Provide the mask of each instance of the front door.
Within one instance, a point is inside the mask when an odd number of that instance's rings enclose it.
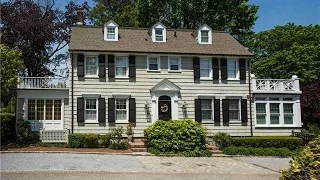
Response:
[[[168,96],[160,96],[158,100],[158,116],[160,120],[170,120],[171,118],[171,98]]]

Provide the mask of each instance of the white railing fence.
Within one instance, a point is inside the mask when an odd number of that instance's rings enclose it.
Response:
[[[299,83],[299,79],[298,77],[294,75],[291,79],[257,79],[254,75],[250,75],[252,76],[252,90],[258,92],[293,92],[300,91]]]
[[[19,80],[18,88],[32,88],[39,88],[43,89],[52,88],[59,88],[57,89],[63,88],[67,88],[67,86],[68,78],[66,77],[20,77]]]
[[[68,142],[68,138],[69,130],[40,130],[40,138],[42,142],[47,143],[66,143]]]

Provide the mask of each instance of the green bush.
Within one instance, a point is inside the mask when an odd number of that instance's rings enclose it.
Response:
[[[161,154],[182,154],[186,156],[198,156],[205,153],[206,149],[206,132],[204,128],[198,123],[191,120],[182,120],[166,121],[158,120],[157,122],[145,129],[144,133],[147,139],[147,146],[150,152]]]
[[[120,127],[110,129],[110,134],[111,138],[110,143],[110,149],[125,150],[129,148],[129,143],[125,138],[124,140],[122,135],[124,131],[124,130],[122,126],[118,126]]]
[[[280,179],[283,180],[302,180],[307,179],[316,180],[320,179],[320,136],[318,136],[314,141],[310,141],[306,147],[296,156],[293,156],[293,160],[290,161],[290,168],[287,170],[282,170],[280,171],[281,175]]]
[[[1,127],[1,143],[2,145],[8,143],[16,138],[15,135],[15,115],[11,113],[0,113]]]
[[[99,147],[103,147],[108,148],[110,144],[111,135],[110,134],[107,134],[103,135],[99,135],[99,137],[98,141]]]
[[[69,147],[74,148],[97,148],[99,147],[98,138],[99,140],[99,135],[95,134],[70,134],[68,135],[69,143]]]
[[[303,146],[303,143],[301,138],[293,137],[280,137],[264,136],[262,137],[254,137],[236,138],[232,138],[231,145],[233,146],[240,147],[246,147],[263,148],[267,148],[271,147],[276,148],[280,148],[285,147],[291,150],[293,150],[297,149],[301,146]]]
[[[219,132],[213,136],[213,141],[214,141],[216,145],[218,145],[220,149],[222,149],[226,147],[230,146],[232,139],[230,135],[226,133],[222,132]]]
[[[35,144],[39,142],[40,141],[40,137],[39,132],[33,131],[31,130],[30,123],[27,121],[21,120],[20,118],[17,123],[17,143],[24,146],[27,146],[31,144]]]
[[[244,155],[249,156],[247,155],[258,156],[274,156],[285,157],[290,156],[294,153],[287,148],[261,148],[243,147],[234,147],[230,146],[232,147],[227,147],[223,149],[223,153],[229,155]]]

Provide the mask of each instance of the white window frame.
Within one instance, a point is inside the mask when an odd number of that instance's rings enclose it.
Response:
[[[154,29],[155,35],[155,42],[164,42],[164,28],[156,28]],[[160,30],[161,31],[161,35],[156,33],[157,30]],[[157,40],[157,37],[162,37],[162,40]]]
[[[213,96],[200,95],[197,97],[201,100],[211,100],[211,117],[210,121],[209,119],[202,119],[202,116],[201,119],[202,121],[200,122],[204,124],[207,123],[213,123],[214,121],[214,107],[215,109],[214,105],[214,101],[215,97]],[[202,106],[201,109],[202,111]]]
[[[106,35],[107,37],[106,36],[107,40],[116,40],[116,27],[114,26],[109,26],[106,28],[107,30],[106,34],[107,33]],[[110,33],[109,34],[108,29],[112,29],[110,28],[114,29],[114,33]],[[108,38],[108,35],[114,35],[114,38]]]
[[[99,114],[98,116],[99,110],[99,104],[98,99],[100,98],[87,97],[85,98],[84,99],[84,117],[85,123],[98,123],[98,118]],[[96,112],[96,119],[94,120],[88,120],[86,119],[86,115],[87,107],[86,109],[87,100],[95,100],[96,102],[96,110],[95,108]],[[94,109],[90,109],[88,110],[92,110]]]
[[[256,98],[263,98],[259,96],[257,97],[255,97],[254,104],[254,109],[255,117],[254,115],[255,121],[255,126],[258,127],[299,127],[300,125],[298,121],[298,108],[299,104],[296,103],[297,99],[292,97],[288,97],[272,96],[268,97],[264,96],[265,100],[259,99]],[[257,124],[256,109],[256,104],[259,103],[265,103],[266,105],[266,124]],[[271,124],[270,115],[270,104],[273,103],[279,103],[279,114],[280,112],[279,120],[279,124]],[[283,104],[286,104],[284,103],[292,104],[293,106],[293,124],[284,124],[284,108]],[[279,98],[279,100],[272,100],[272,98]],[[285,98],[290,98],[293,100],[285,100]]]
[[[206,24],[202,25],[199,29],[198,27],[197,34],[196,40],[197,40],[199,44],[203,44],[205,45],[212,44],[212,29],[207,25]],[[202,42],[201,35],[201,31],[208,31],[208,42]]]
[[[239,67],[239,61],[235,59],[228,59],[227,62],[227,76],[228,76],[227,80],[240,80]],[[236,77],[234,78],[230,78],[229,75],[229,63],[231,62],[235,62],[236,64],[236,70],[235,68],[236,72]]]
[[[209,34],[210,34],[210,30],[200,30],[200,42],[203,44],[209,44],[210,40],[208,39],[210,39],[210,35]],[[205,37],[207,37],[208,41],[206,42],[202,41],[202,38]],[[208,36],[203,36],[202,34],[202,32],[207,32],[208,33]]]
[[[162,71],[161,70],[161,66],[160,61],[161,63],[160,56],[148,56],[147,59],[147,71],[156,72]],[[149,64],[150,58],[157,58],[158,70],[150,70],[149,67],[150,62]]]
[[[181,72],[181,57],[179,56],[168,56],[168,72]],[[171,67],[171,58],[175,58],[178,59],[178,70],[172,70]]]
[[[212,60],[209,58],[200,58],[200,66],[199,64],[200,68],[200,80],[212,80],[213,74],[212,64]],[[209,69],[209,76],[207,77],[201,77],[201,70],[203,69]],[[201,61],[209,61],[209,67],[207,68],[201,68]]]
[[[240,123],[242,122],[241,117],[242,117],[241,110],[241,99],[243,98],[239,97],[227,97],[227,98],[229,101],[228,112],[230,113],[230,104],[230,100],[238,100],[238,109],[239,113],[238,116],[238,120],[231,120],[230,118],[230,114],[229,115],[229,122],[232,123]]]
[[[114,62],[115,70],[115,78],[129,78],[129,69],[128,60],[128,56],[115,56],[115,64]],[[121,58],[119,57],[124,58],[126,58],[126,75],[124,76],[117,76],[117,58]]]
[[[294,123],[295,114],[294,111],[294,103],[292,102],[286,102],[283,100],[285,102],[282,103],[283,113],[283,124],[286,125],[293,125]],[[284,110],[284,104],[288,104],[292,105],[292,108],[293,112],[291,113],[285,113]],[[285,115],[289,115],[292,116],[292,124],[285,124],[284,120],[285,122]]]
[[[129,98],[124,98],[118,97],[120,98],[115,98],[115,123],[128,123],[129,121]],[[126,100],[126,120],[117,120],[117,100]]]
[[[268,111],[267,106],[267,101],[263,101],[265,102],[259,102],[255,103],[255,107],[254,105],[255,110],[256,114],[255,112],[256,124],[261,125],[263,126],[267,124],[268,119],[267,118]],[[265,112],[266,113],[257,113],[257,109],[255,108],[257,108],[257,104],[264,104]],[[258,124],[257,122],[258,120],[257,115],[264,115],[265,117],[265,124]]]
[[[104,24],[104,40],[107,41],[118,41],[119,28],[118,27],[120,26],[113,21],[111,20],[109,21],[108,22]],[[113,39],[109,39],[107,35],[108,33],[107,29],[109,28],[115,28],[115,38]]]
[[[28,98],[30,99],[26,99],[26,120],[31,121],[62,121],[63,119],[63,108],[64,104],[63,103],[63,99],[52,98]],[[42,119],[38,120],[36,120],[37,118],[37,101],[39,100],[44,100],[44,112],[43,110],[44,117]],[[53,101],[52,108],[52,119],[46,119],[46,102],[47,100],[51,100]],[[35,100],[35,119],[29,119],[29,111],[28,113],[29,107],[29,100]],[[55,120],[54,117],[55,119],[54,102],[55,100],[59,100],[61,101],[60,112],[60,120]]]
[[[98,77],[99,68],[98,63],[99,63],[98,56],[90,55],[86,55],[85,58],[85,65],[84,69],[85,73],[85,77]],[[97,68],[96,73],[95,75],[87,75],[87,69],[86,71],[87,63],[87,58],[95,58],[96,60],[96,66],[95,67]]]

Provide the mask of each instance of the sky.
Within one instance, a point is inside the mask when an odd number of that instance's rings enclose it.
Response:
[[[253,30],[257,32],[268,30],[272,28],[277,25],[284,25],[290,22],[301,25],[320,24],[320,0],[249,0],[249,4],[254,4],[260,7],[257,14],[258,18],[255,23]],[[63,8],[66,3],[66,0],[56,0],[56,4]],[[90,6],[93,7],[95,3],[91,0],[87,0]],[[86,0],[76,0],[80,4]]]

